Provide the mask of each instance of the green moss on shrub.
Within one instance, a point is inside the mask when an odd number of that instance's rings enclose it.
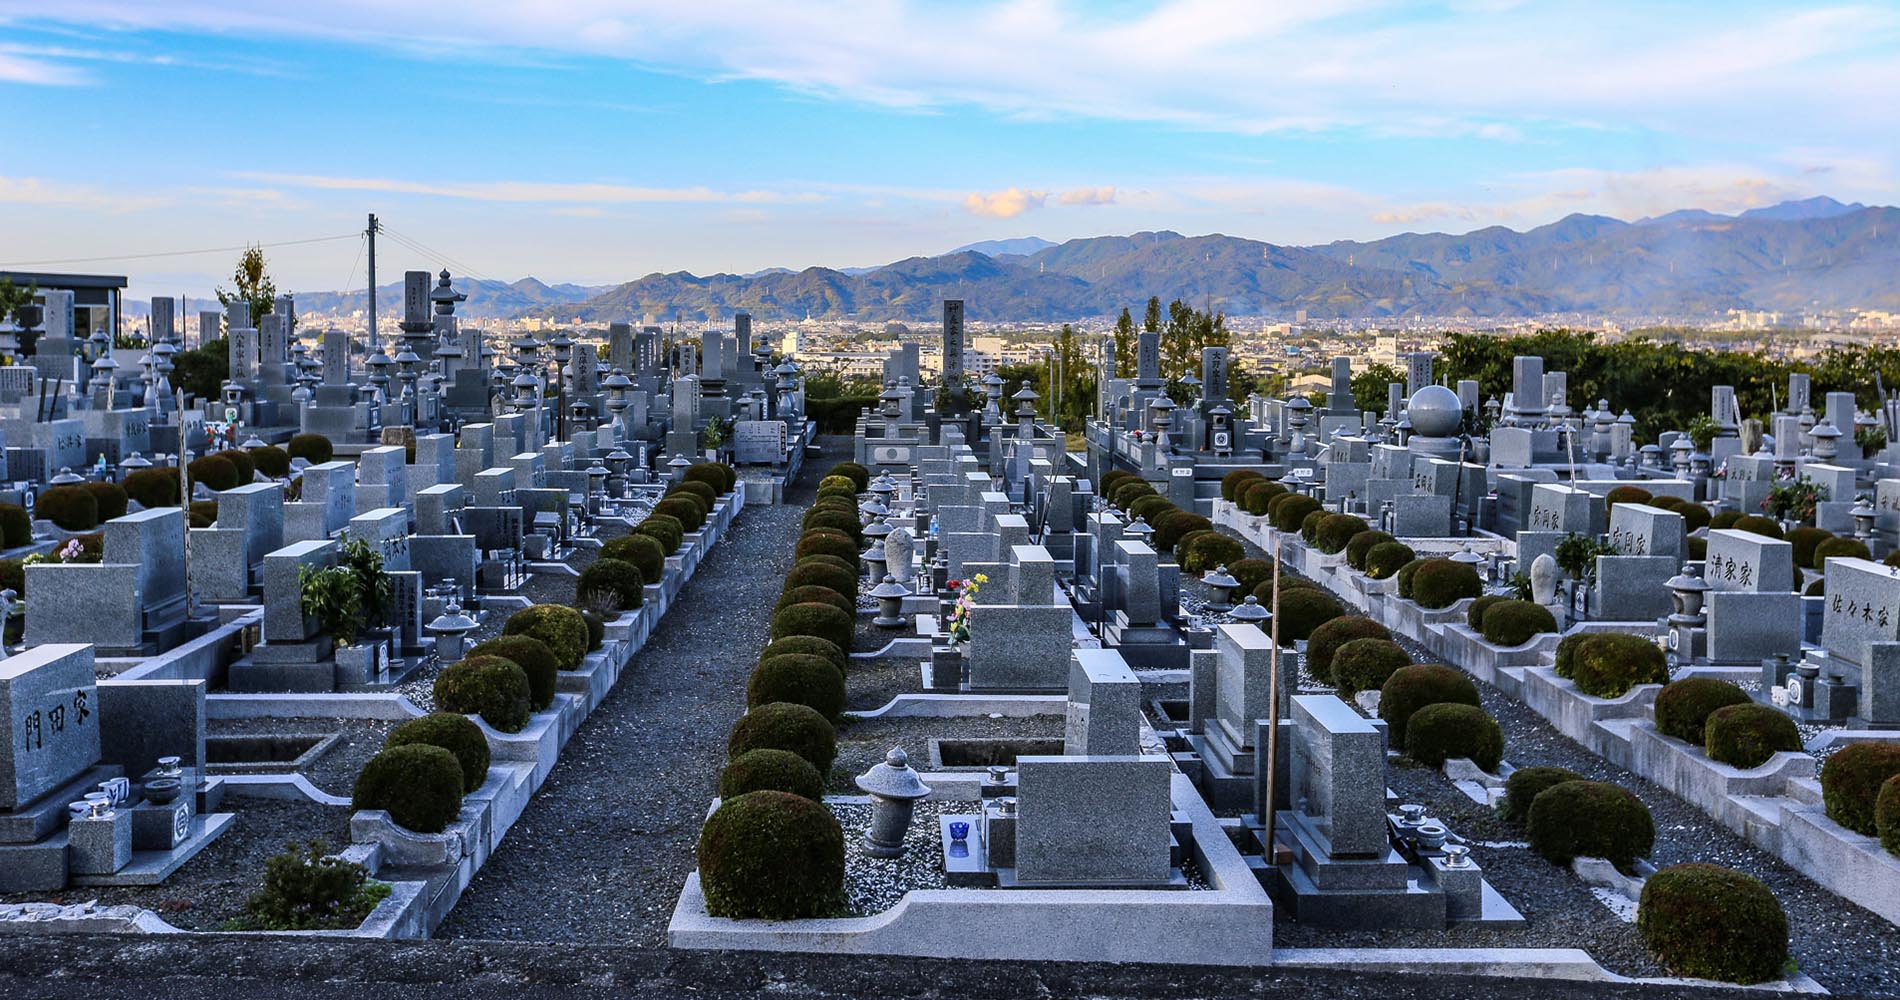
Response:
[[[463,794],[473,792],[485,782],[491,759],[490,749],[481,728],[465,715],[446,712],[438,712],[402,723],[391,731],[385,741],[385,748],[417,744],[439,747],[450,752],[456,759],[461,772]]]
[[[1499,807],[1499,813],[1506,821],[1521,825],[1527,821],[1531,804],[1537,795],[1546,789],[1562,782],[1584,780],[1584,776],[1566,768],[1547,766],[1535,766],[1516,769],[1506,780],[1506,795]]]
[[[35,515],[66,531],[91,531],[100,523],[97,501],[89,491],[78,485],[63,485],[48,488],[39,494],[35,507]]]
[[[518,732],[525,726],[530,714],[532,694],[529,680],[523,668],[511,661],[500,657],[483,655],[467,657],[442,669],[434,681],[433,692],[436,706],[443,711],[479,715],[487,724],[501,732]]]
[[[795,635],[809,635],[830,641],[841,649],[851,648],[855,631],[855,617],[829,604],[817,603],[801,603],[790,605],[777,611],[772,619],[771,636],[774,640]]]
[[[1705,724],[1705,750],[1710,759],[1738,768],[1753,768],[1765,763],[1777,752],[1799,752],[1802,748],[1800,734],[1793,720],[1774,706],[1751,703],[1722,706],[1711,712]]]
[[[784,920],[821,916],[840,905],[843,895],[844,837],[837,821],[824,805],[785,791],[759,790],[722,801],[702,829],[697,850],[698,870],[709,913],[715,917]]]
[[[1822,768],[1820,778],[1826,815],[1835,822],[1852,831],[1869,836],[1879,835],[1875,812],[1877,798],[1884,784],[1900,773],[1900,743],[1888,742],[1853,743],[1829,755]]]
[[[1346,550],[1348,545],[1355,536],[1368,530],[1366,522],[1361,518],[1350,514],[1336,513],[1328,515],[1320,521],[1315,531],[1314,544],[1322,553],[1336,554]]]
[[[1378,714],[1388,725],[1390,746],[1405,747],[1407,723],[1415,713],[1428,705],[1450,703],[1478,706],[1481,702],[1475,685],[1469,677],[1454,668],[1440,664],[1413,664],[1394,671],[1382,687]]]
[[[638,568],[642,579],[648,583],[658,583],[663,577],[667,552],[660,541],[650,535],[641,533],[631,533],[612,539],[603,545],[598,558],[613,559],[631,563]]]
[[[1513,599],[1503,601],[1490,607],[1483,615],[1481,632],[1487,642],[1495,646],[1506,647],[1519,647],[1541,634],[1556,632],[1558,627],[1554,617],[1548,609],[1533,602]]]
[[[1690,677],[1668,683],[1658,692],[1652,707],[1656,728],[1662,734],[1699,746],[1704,744],[1706,723],[1710,713],[1725,706],[1747,704],[1752,700],[1740,687],[1729,681],[1708,677]]]
[[[1364,571],[1369,577],[1380,580],[1390,578],[1401,572],[1402,568],[1418,561],[1413,550],[1402,542],[1393,541],[1378,543],[1368,550],[1364,563]]]
[[[1412,759],[1432,767],[1442,766],[1449,759],[1466,758],[1487,772],[1495,772],[1503,752],[1503,733],[1497,722],[1479,706],[1452,703],[1440,703],[1426,706],[1415,712],[1407,722],[1405,752]]]
[[[605,557],[595,559],[581,571],[576,581],[575,604],[579,607],[614,613],[636,609],[643,605],[645,580],[639,568],[631,562]]]
[[[1363,615],[1343,614],[1321,623],[1311,629],[1307,637],[1306,666],[1313,677],[1322,683],[1338,683],[1332,668],[1335,654],[1343,645],[1354,640],[1368,638],[1390,640],[1390,632],[1385,626]],[[1282,599],[1282,614],[1286,609],[1284,593]],[[1285,620],[1281,639],[1285,640]]]
[[[558,661],[552,650],[540,640],[526,635],[504,635],[491,638],[468,649],[468,657],[493,656],[509,661],[520,667],[528,680],[531,706],[534,710],[542,710],[551,705],[558,689]]]
[[[1566,866],[1577,857],[1602,857],[1626,872],[1632,871],[1635,860],[1649,855],[1654,843],[1654,825],[1647,807],[1635,794],[1617,785],[1592,781],[1570,781],[1551,786],[1535,797],[1528,813],[1527,834],[1533,850],[1554,864]]]
[[[1368,552],[1377,545],[1396,541],[1396,538],[1388,533],[1374,529],[1364,529],[1351,536],[1346,545],[1347,564],[1350,568],[1365,572]]]
[[[1652,641],[1644,637],[1625,633],[1585,633],[1578,640],[1569,659],[1570,677],[1584,693],[1600,698],[1612,699],[1621,697],[1637,684],[1662,683],[1668,682],[1667,661],[1661,649]]]
[[[1431,559],[1425,561],[1414,573],[1411,582],[1412,599],[1422,607],[1430,609],[1448,609],[1459,600],[1479,597],[1482,593],[1482,580],[1473,566],[1448,559]]]
[[[1344,643],[1333,655],[1331,671],[1333,681],[1341,697],[1349,699],[1361,691],[1379,690],[1395,671],[1411,664],[1411,658],[1400,646],[1389,640],[1377,638],[1359,638]]]
[[[459,816],[464,786],[463,770],[454,753],[439,746],[417,743],[386,748],[367,761],[353,784],[351,807],[355,810],[385,810],[397,825],[417,833],[439,833]]]
[[[1316,628],[1346,613],[1344,605],[1331,594],[1313,587],[1301,587],[1289,588],[1283,579],[1279,602],[1279,642],[1284,645],[1310,638]]]
[[[753,707],[736,722],[728,740],[728,757],[735,758],[751,750],[766,748],[785,750],[796,754],[810,763],[823,775],[828,775],[836,754],[836,735],[830,720],[809,706],[791,703],[770,703]]]
[[[747,690],[748,707],[781,702],[808,706],[827,718],[834,718],[842,712],[846,695],[843,677],[831,662],[819,656],[786,653],[761,660],[748,679]]]
[[[527,635],[540,640],[553,652],[560,669],[571,670],[578,667],[586,655],[588,643],[587,626],[577,609],[557,604],[537,604],[513,613],[504,626],[504,633],[510,635]]]
[[[1650,954],[1674,975],[1742,984],[1758,983],[1781,978],[1789,960],[1788,927],[1785,911],[1762,881],[1742,873],[1709,864],[1690,863],[1667,867],[1647,878],[1638,905],[1636,928]]]
[[[822,800],[824,779],[809,762],[791,752],[777,749],[755,749],[729,761],[720,775],[719,792],[722,799],[728,799],[756,791],[767,790],[789,793],[816,801]]]

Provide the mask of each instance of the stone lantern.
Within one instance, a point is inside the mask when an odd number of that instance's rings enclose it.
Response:
[[[915,803],[929,795],[931,790],[909,765],[907,753],[895,746],[887,754],[884,760],[855,779],[856,786],[872,798],[872,820],[865,836],[865,852],[875,857],[894,858],[901,856],[905,850],[904,840],[912,819]]]
[[[692,464],[685,456],[676,452],[672,458],[666,463],[669,470],[668,481],[674,483],[678,483],[683,481],[686,469]]]
[[[1813,443],[1813,457],[1822,462],[1831,462],[1838,454],[1838,439],[1842,436],[1842,432],[1832,424],[1830,420],[1823,418],[1810,433]]]
[[[1670,448],[1672,467],[1676,470],[1677,478],[1687,479],[1690,471],[1693,450],[1693,444],[1687,434],[1679,434],[1673,441]]]
[[[138,452],[134,451],[128,456],[120,461],[118,466],[122,481],[133,473],[143,469],[152,467],[152,462],[146,459]]]
[[[1874,531],[1877,514],[1876,508],[1864,497],[1859,497],[1850,511],[1855,527],[1855,538],[1868,548],[1872,553]]]
[[[1666,582],[1676,609],[1667,619],[1671,630],[1668,642],[1680,662],[1693,662],[1699,653],[1698,646],[1707,619],[1703,610],[1708,591],[1712,589],[1703,577],[1700,565],[1690,563],[1684,565],[1681,573]]]
[[[1474,552],[1470,545],[1466,544],[1461,551],[1449,557],[1449,561],[1470,566],[1477,572],[1481,580],[1487,580],[1487,560],[1482,556]]]
[[[1260,604],[1256,596],[1249,594],[1227,613],[1235,622],[1253,624],[1264,632],[1271,617],[1270,611]]]
[[[1124,530],[1124,535],[1132,540],[1147,544],[1154,531],[1153,527],[1148,524],[1145,517],[1138,516]]]
[[[424,630],[436,637],[436,653],[439,660],[452,662],[462,659],[465,653],[466,636],[478,627],[478,623],[463,613],[460,604],[450,599],[441,615],[426,625]]]
[[[1232,610],[1233,589],[1239,586],[1239,581],[1229,574],[1224,564],[1202,576],[1202,583],[1210,589],[1210,599],[1206,606],[1209,612],[1224,613]]]
[[[873,624],[882,628],[902,628],[906,623],[902,610],[902,601],[913,593],[909,588],[897,582],[893,576],[887,573],[882,576],[882,581],[870,591],[870,596],[878,601],[878,615],[873,620]],[[882,564],[883,560],[879,558],[878,563]]]

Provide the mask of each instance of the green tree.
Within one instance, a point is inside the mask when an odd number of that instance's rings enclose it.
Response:
[[[4,320],[14,315],[18,308],[31,304],[38,293],[37,284],[30,284],[24,287],[15,285],[11,277],[0,277],[0,320]]]
[[[1159,331],[1161,320],[1161,308],[1158,296],[1151,296],[1146,305],[1143,324],[1143,331],[1154,332]]]
[[[215,293],[222,306],[228,306],[234,302],[243,301],[249,306],[250,322],[255,325],[274,310],[276,295],[275,283],[268,274],[266,261],[260,246],[253,246],[243,252],[234,270],[233,281],[236,289],[228,292],[220,286]]]
[[[230,377],[228,340],[221,338],[206,342],[194,349],[179,352],[172,357],[174,368],[170,375],[172,388],[186,392],[201,400],[218,398],[223,383]]]
[[[1136,372],[1136,336],[1130,310],[1124,306],[1114,328],[1113,341],[1115,352],[1115,365],[1114,376],[1120,378],[1132,378]]]
[[[1406,374],[1395,366],[1376,361],[1352,376],[1350,384],[1355,406],[1360,411],[1384,412],[1387,403],[1389,383],[1406,383]]]

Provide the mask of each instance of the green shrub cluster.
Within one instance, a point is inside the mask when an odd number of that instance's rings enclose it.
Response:
[[[98,511],[99,522],[103,523],[126,515],[129,508],[129,496],[120,484],[109,482],[88,482],[81,485],[93,495]]]
[[[1851,831],[1869,836],[1877,836],[1876,802],[1883,786],[1890,779],[1900,774],[1900,743],[1888,742],[1853,743],[1831,754],[1823,765],[1820,777],[1826,816]]]
[[[35,515],[66,531],[90,531],[100,524],[98,505],[92,493],[79,485],[52,486],[39,494],[35,506]]]
[[[530,714],[532,692],[524,669],[510,660],[492,656],[471,656],[441,669],[433,684],[433,693],[436,706],[443,711],[479,715],[487,724],[501,732],[518,732],[525,726]]]
[[[328,846],[317,840],[302,846],[290,844],[285,852],[266,859],[263,888],[247,899],[245,916],[237,923],[244,929],[275,931],[335,930],[356,928],[392,890],[388,884],[371,880],[365,866],[331,855]]]
[[[1789,960],[1788,927],[1785,912],[1770,890],[1757,878],[1715,865],[1692,863],[1666,867],[1647,878],[1639,900],[1636,925],[1648,951],[1674,975],[1751,985],[1782,977]]]
[[[1230,502],[1238,500],[1245,487],[1257,482],[1266,482],[1265,476],[1256,470],[1246,469],[1237,469],[1227,473],[1222,477],[1220,489],[1222,499]]]
[[[1303,522],[1309,515],[1322,509],[1321,502],[1317,499],[1307,495],[1289,493],[1271,503],[1271,523],[1275,529],[1285,532],[1301,531]]]
[[[1866,545],[1858,539],[1834,537],[1822,541],[1815,546],[1810,566],[1817,571],[1825,571],[1825,561],[1832,558],[1872,559],[1871,553]]]
[[[723,494],[731,491],[737,483],[737,471],[729,465],[719,462],[700,462],[689,466],[684,472],[683,481],[701,483],[710,487],[718,494]]]
[[[1625,633],[1585,633],[1578,638],[1567,661],[1568,675],[1583,692],[1594,697],[1612,699],[1621,697],[1636,685],[1653,683],[1662,684],[1669,680],[1666,659],[1661,649],[1652,641],[1644,637]],[[1563,676],[1565,666],[1560,662],[1558,673]]]
[[[792,635],[772,641],[761,651],[760,658],[764,659],[775,655],[796,654],[823,656],[843,675],[849,662],[845,651],[829,640],[814,636],[802,635]]]
[[[1345,643],[1366,638],[1390,640],[1390,632],[1386,627],[1370,618],[1355,614],[1342,614],[1312,627],[1307,637],[1306,667],[1313,677],[1322,683],[1337,683],[1333,668],[1335,654]],[[1282,614],[1285,615],[1287,594],[1282,594]],[[1282,620],[1282,638],[1284,641],[1286,621]]]
[[[1353,538],[1357,535],[1368,531],[1368,526],[1363,519],[1351,514],[1337,513],[1328,515],[1320,521],[1315,532],[1314,543],[1322,553],[1335,554],[1345,551]]]
[[[868,493],[872,478],[868,468],[859,463],[851,461],[837,463],[827,473],[827,477],[834,476],[841,476],[850,480],[855,493]]]
[[[433,744],[416,743],[388,747],[366,762],[353,785],[351,807],[356,810],[385,810],[398,826],[420,833],[439,833],[460,814],[464,785],[463,766],[452,751]]]
[[[334,456],[334,446],[328,438],[320,434],[306,433],[293,436],[288,443],[287,452],[291,459],[303,458],[311,464],[321,464],[331,461]]]
[[[130,498],[146,509],[180,506],[180,483],[178,471],[175,467],[151,467],[137,470],[127,475],[123,484]]]
[[[770,636],[775,640],[798,635],[814,636],[829,641],[841,649],[851,649],[855,632],[855,618],[831,604],[809,602],[789,605],[773,614]]]
[[[783,654],[761,659],[748,679],[747,690],[748,707],[782,702],[809,706],[827,719],[837,717],[843,710],[846,694],[844,676],[832,662],[821,656],[802,654]]]
[[[662,546],[663,555],[668,556],[676,553],[684,541],[684,527],[677,519],[661,514],[651,514],[633,529],[633,533],[653,538]]]
[[[1245,558],[1245,549],[1240,541],[1217,531],[1196,531],[1183,539],[1177,548],[1176,557],[1183,572],[1204,574],[1222,566],[1230,567]]]
[[[705,512],[697,498],[677,494],[670,497],[664,498],[653,507],[653,513],[674,518],[680,523],[684,531],[688,533],[697,532],[703,525],[705,518]]]
[[[1395,542],[1396,538],[1388,533],[1374,529],[1364,529],[1350,537],[1346,546],[1347,564],[1350,568],[1364,572],[1366,568],[1367,556],[1374,547],[1389,542]]]
[[[1290,587],[1283,577],[1279,599],[1278,622],[1279,641],[1284,645],[1307,639],[1322,625],[1346,613],[1344,605],[1330,593],[1311,586]]]
[[[783,591],[774,610],[775,612],[793,604],[804,603],[818,603],[829,604],[848,614],[855,614],[855,602],[830,588],[816,585],[804,585],[789,588]]]
[[[764,748],[785,750],[796,754],[810,763],[823,775],[828,775],[837,752],[835,731],[828,718],[809,706],[791,703],[771,703],[753,706],[735,724],[729,736],[728,757],[735,758],[749,751]]]
[[[540,640],[554,653],[559,669],[570,670],[577,668],[585,657],[588,646],[588,630],[585,620],[575,608],[555,604],[537,604],[516,612],[507,620],[503,630],[506,635],[526,635]]]
[[[1254,592],[1263,585],[1270,585],[1273,572],[1273,563],[1267,559],[1243,558],[1227,564],[1228,572],[1238,583],[1237,593],[1244,594]]]
[[[1411,663],[1411,658],[1401,647],[1387,639],[1373,638],[1361,638],[1349,641],[1340,646],[1333,656],[1331,671],[1333,681],[1341,697],[1350,699],[1360,691],[1380,690],[1393,673]]]
[[[618,612],[636,609],[643,605],[645,580],[639,568],[630,562],[600,556],[581,571],[576,581],[575,603],[578,607],[608,612]]]
[[[558,659],[552,650],[541,640],[527,635],[509,635],[505,634],[480,642],[468,650],[467,657],[493,656],[511,662],[520,668],[528,680],[530,705],[533,710],[543,710],[551,705],[558,689]]]
[[[1263,516],[1269,513],[1269,508],[1274,498],[1285,495],[1289,492],[1284,486],[1270,481],[1250,482],[1238,500],[1241,509],[1251,516]]]
[[[267,445],[262,447],[249,449],[249,454],[255,469],[267,476],[280,479],[289,476],[291,455],[283,449],[272,445]]]
[[[719,782],[719,793],[722,799],[728,799],[756,791],[766,790],[790,793],[815,801],[822,800],[824,779],[809,761],[789,751],[767,748],[751,750],[730,760],[722,772]]]
[[[1426,706],[1413,713],[1406,725],[1405,749],[1407,756],[1428,766],[1440,767],[1449,759],[1466,758],[1487,772],[1495,771],[1503,755],[1503,733],[1497,722],[1480,707],[1454,703],[1439,703]]]
[[[1390,675],[1381,689],[1379,716],[1388,723],[1389,743],[1397,747],[1406,746],[1407,723],[1415,713],[1428,705],[1451,703],[1477,706],[1481,704],[1477,689],[1471,679],[1456,669],[1440,664],[1415,664],[1399,668]]]
[[[236,466],[224,454],[216,453],[197,458],[188,464],[189,479],[195,484],[200,484],[215,492],[221,492],[235,488],[240,484],[239,474]]]
[[[1364,572],[1373,579],[1388,579],[1399,573],[1403,567],[1417,562],[1416,555],[1410,547],[1398,541],[1376,543],[1368,551],[1364,560]]]
[[[1162,515],[1153,525],[1155,529],[1151,542],[1157,551],[1173,551],[1183,537],[1196,531],[1213,531],[1213,525],[1206,517],[1183,510],[1175,510]]]
[[[715,917],[785,920],[821,916],[842,902],[844,869],[844,836],[836,819],[824,805],[785,791],[759,790],[723,800],[702,828],[697,850],[698,870],[709,913]]]
[[[1584,776],[1566,768],[1547,766],[1535,766],[1516,769],[1506,780],[1506,795],[1499,808],[1500,815],[1509,822],[1521,825],[1527,821],[1531,805],[1538,794],[1550,787],[1564,782],[1584,780]]]
[[[1308,513],[1302,519],[1299,526],[1299,533],[1301,537],[1307,544],[1312,545],[1316,544],[1319,526],[1331,514],[1322,508]]]
[[[1418,558],[1414,558],[1399,566],[1395,574],[1397,595],[1402,599],[1413,599],[1414,595],[1413,588],[1414,579],[1419,569],[1423,567],[1428,560]]]
[[[619,560],[633,564],[639,571],[643,581],[650,583],[662,581],[667,553],[659,540],[648,534],[630,533],[610,540],[603,545],[598,558]]]
[[[464,794],[476,791],[486,780],[492,756],[485,736],[478,725],[464,715],[447,712],[438,712],[405,722],[393,729],[385,739],[385,748],[417,744],[439,747],[448,751],[456,758],[462,774]]]
[[[1664,735],[1700,746],[1704,744],[1706,723],[1711,713],[1726,706],[1747,704],[1752,700],[1739,686],[1729,681],[1706,677],[1692,677],[1670,682],[1658,692],[1652,708],[1657,730]]]
[[[17,548],[30,544],[32,540],[31,517],[25,508],[16,504],[0,503],[0,548],[11,549]]]
[[[1419,566],[1411,580],[1411,598],[1422,607],[1430,609],[1447,609],[1461,599],[1480,597],[1483,587],[1482,580],[1473,566],[1448,559],[1429,559]]]
[[[803,533],[795,550],[795,557],[800,559],[813,555],[827,555],[843,560],[855,569],[860,564],[861,554],[859,547],[848,534],[828,529],[816,529]]]
[[[1711,711],[1705,723],[1705,750],[1710,759],[1738,768],[1753,768],[1765,763],[1777,752],[1800,752],[1803,748],[1799,732],[1792,718],[1774,706],[1751,703],[1724,706]]]
[[[1648,856],[1654,841],[1654,825],[1647,806],[1633,793],[1614,784],[1584,780],[1560,782],[1542,791],[1532,800],[1527,819],[1527,834],[1533,850],[1554,864],[1567,866],[1577,857],[1602,857],[1626,872],[1632,871],[1635,860]]]
[[[1538,635],[1557,632],[1558,626],[1550,610],[1533,602],[1511,599],[1492,606],[1483,614],[1480,631],[1488,643],[1502,647],[1522,646]]]

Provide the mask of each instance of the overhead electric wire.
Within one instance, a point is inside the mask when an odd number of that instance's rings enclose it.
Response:
[[[18,262],[0,262],[0,268],[14,269],[56,265],[146,259],[219,253],[240,252],[254,248],[271,248],[310,244],[360,238],[361,232],[334,236],[210,248],[90,257]]]
[[[450,265],[464,274],[483,280],[491,281],[496,280],[462,261],[430,247],[415,238],[398,231],[393,230],[385,223],[380,230],[384,234],[390,235],[403,245],[419,253]]]

